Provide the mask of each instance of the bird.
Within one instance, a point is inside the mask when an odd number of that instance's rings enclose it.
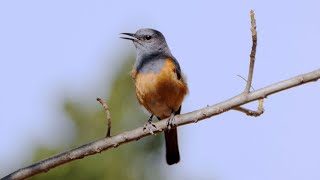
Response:
[[[160,31],[149,28],[143,28],[133,33],[121,33],[123,39],[130,40],[132,41],[136,49],[136,59],[131,74],[135,87],[136,95],[140,105],[142,105],[151,115],[145,124],[144,129],[148,129],[152,132],[152,128],[156,128],[152,123],[152,119],[154,116],[161,120],[168,118],[168,130],[163,131],[165,135],[166,155],[166,161],[169,166],[178,163],[180,160],[180,155],[179,151],[177,129],[174,125],[175,114],[176,115],[180,114],[182,102],[188,93],[188,88],[185,76],[182,71],[178,62],[171,52],[164,36]]]

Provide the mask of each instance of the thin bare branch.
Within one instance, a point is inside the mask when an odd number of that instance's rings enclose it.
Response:
[[[251,24],[252,42],[252,47],[250,55],[250,62],[248,76],[248,80],[239,75],[238,76],[245,80],[247,82],[246,87],[244,91],[244,94],[246,94],[250,93],[250,90],[251,86],[254,91],[255,91],[253,87],[252,86],[252,82],[254,69],[255,59],[257,43],[257,37],[256,24],[255,15],[253,10],[250,11]],[[240,106],[238,107],[233,108],[233,110],[236,110],[244,113],[248,115],[249,116],[255,116],[255,117],[259,116],[264,112],[263,105],[263,99],[260,99],[259,102],[258,110],[256,111],[251,110]]]
[[[151,135],[151,133],[143,130],[143,126],[130,131],[124,132],[109,138],[105,138],[94,142],[89,143],[53,156],[29,166],[18,170],[2,178],[3,179],[23,179],[42,172],[46,172],[55,167],[83,157],[99,153],[126,143],[137,140],[146,136]],[[244,104],[250,103],[250,102],[265,98],[269,95],[311,82],[316,81],[320,78],[320,69],[297,76],[292,78],[266,87],[247,94],[242,93],[234,97],[215,105],[206,107],[195,111],[180,115],[175,116],[175,126],[181,126],[187,124],[194,123],[222,113]],[[156,122],[155,123],[156,129],[153,133],[158,133],[167,129],[167,123],[168,119]]]
[[[255,59],[257,43],[257,37],[256,24],[255,15],[253,10],[250,11],[251,23],[252,41],[252,47],[250,55],[250,61],[248,77],[246,88],[245,87],[244,93],[248,93],[250,92],[250,88],[252,83],[253,74]]]
[[[107,130],[106,137],[110,137],[111,131],[111,117],[108,105],[105,103],[105,101],[100,98],[95,99],[102,105],[106,112],[107,126]]]

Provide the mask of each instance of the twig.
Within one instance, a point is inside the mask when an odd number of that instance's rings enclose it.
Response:
[[[251,86],[253,90],[255,91],[253,87],[252,87],[252,83],[254,68],[256,51],[257,41],[256,22],[254,15],[254,11],[252,9],[250,12],[251,24],[252,42],[252,47],[250,55],[250,62],[248,76],[248,80],[239,75],[238,76],[245,80],[247,82],[246,87],[244,91],[244,94],[249,94],[250,92],[250,90]],[[258,110],[256,111],[251,110],[243,107],[236,107],[232,109],[235,110],[245,113],[249,116],[253,116],[256,117],[261,115],[264,111],[263,106],[263,99],[260,99],[259,102]]]
[[[102,105],[106,112],[107,126],[107,132],[106,136],[107,138],[110,137],[111,129],[111,117],[110,113],[109,108],[105,102],[100,98],[98,97],[96,100]]]
[[[245,108],[238,106],[240,107],[236,107],[232,109],[234,110],[238,110],[236,111],[242,112],[249,116],[252,116],[257,117],[264,113],[263,102],[264,100],[263,99],[259,99],[259,104],[257,110],[255,111]]]
[[[58,154],[26,167],[18,170],[2,178],[2,180],[7,179],[23,179],[42,172],[46,172],[55,167],[83,157],[95,154],[126,143],[137,140],[146,136],[151,135],[151,133],[143,130],[143,126],[133,130],[122,133],[109,138],[105,138],[97,141],[86,144],[74,149]],[[297,76],[292,78],[266,87],[247,94],[242,93],[234,97],[215,105],[181,115],[175,116],[175,126],[181,126],[187,124],[194,123],[225,112],[239,106],[261,99],[265,98],[269,95],[311,82],[316,81],[320,78],[320,69]],[[155,122],[156,129],[154,134],[167,129],[167,124],[168,118],[166,120]]]
[[[244,93],[248,93],[250,92],[250,88],[252,83],[253,74],[255,58],[256,53],[257,41],[256,21],[255,19],[254,12],[252,9],[250,12],[251,23],[252,41],[252,47],[250,55],[250,61],[248,77],[247,84]]]
[[[236,75],[245,81],[246,83],[247,81],[243,76],[239,75]],[[251,88],[254,92],[256,90],[254,88],[251,84]]]

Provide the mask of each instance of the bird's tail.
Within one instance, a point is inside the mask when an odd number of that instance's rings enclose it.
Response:
[[[170,165],[180,162],[180,157],[178,144],[177,129],[178,128],[172,128],[174,129],[167,130],[164,132],[165,136],[166,148],[166,160],[169,166]]]

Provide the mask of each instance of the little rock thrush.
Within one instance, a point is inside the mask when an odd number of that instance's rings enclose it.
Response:
[[[171,53],[164,36],[157,30],[144,28],[139,30],[135,33],[121,33],[129,37],[121,37],[124,39],[132,40],[136,48],[136,61],[131,74],[135,84],[137,98],[140,104],[151,113],[151,115],[144,128],[149,128],[155,125],[151,123],[153,116],[156,116],[159,120],[164,119],[169,117],[168,125],[171,126],[175,115],[180,114],[182,101],[188,92],[187,84],[178,62]],[[174,127],[165,131],[166,151],[166,162],[170,165],[180,162],[180,157],[178,145],[177,128]]]

